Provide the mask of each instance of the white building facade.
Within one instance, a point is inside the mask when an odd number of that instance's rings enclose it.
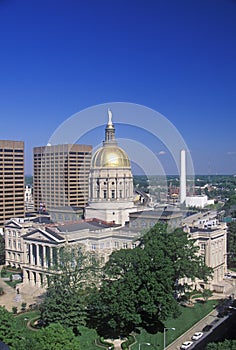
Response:
[[[21,268],[23,272],[23,284],[43,288],[47,287],[50,277],[53,272],[53,268],[57,262],[60,248],[66,246],[77,246],[81,247],[86,251],[94,253],[102,264],[108,261],[110,253],[115,250],[133,248],[137,245],[132,242],[137,237],[137,233],[133,231],[120,230],[120,227],[112,227],[98,220],[91,220],[72,223],[58,224],[46,224],[35,223],[23,220],[11,219],[5,224],[5,240],[6,264],[17,268]]]
[[[197,218],[191,222],[191,215],[188,219],[188,225],[184,228],[189,234],[190,239],[194,239],[195,243],[199,248],[199,254],[203,256],[205,261],[205,264],[213,269],[213,273],[212,277],[207,284],[202,281],[197,281],[197,287],[208,288],[214,291],[219,292],[224,292],[226,286],[224,282],[224,277],[227,270],[227,227],[226,223],[220,222],[214,217],[205,213],[202,217],[199,213]]]

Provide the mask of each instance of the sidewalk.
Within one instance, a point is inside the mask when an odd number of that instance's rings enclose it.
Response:
[[[13,307],[17,307],[18,311],[20,311],[21,307],[21,305],[24,301],[27,305],[27,307],[30,305],[38,302],[41,292],[38,288],[30,287],[30,291],[28,290],[23,290],[25,289],[23,284],[19,282],[18,288],[19,286],[19,293],[18,295],[17,290],[11,287],[1,278],[0,279],[0,287],[3,288],[4,293],[0,298],[0,304],[1,306],[5,306],[6,309],[11,312]],[[0,266],[0,272],[2,267],[3,266]]]
[[[197,332],[202,331],[202,330],[206,325],[210,324],[215,321],[215,323],[214,327],[217,327],[220,323],[224,322],[227,317],[227,316],[223,318],[219,318],[217,317],[218,313],[218,310],[214,309],[207,315],[188,330],[173,342],[165,348],[167,349],[165,350],[179,350],[183,342],[190,340],[194,333]],[[218,295],[217,294],[218,298],[216,298],[216,295],[211,297],[213,299],[223,298],[227,298],[227,296],[225,295]],[[234,283],[232,287],[230,290],[230,294],[235,292],[235,285]]]
[[[167,345],[166,350],[175,350],[179,349],[183,342],[188,341],[186,340],[191,340],[192,335],[196,332],[200,331],[207,325],[211,323],[216,319],[220,322],[219,318],[217,318],[218,311],[216,310],[214,310],[212,311],[202,319],[183,334],[168,346]],[[223,321],[223,319],[220,320]]]

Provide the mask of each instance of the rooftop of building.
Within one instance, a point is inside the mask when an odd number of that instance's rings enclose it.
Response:
[[[146,210],[130,213],[130,217],[138,217],[140,216],[148,218],[148,217],[153,218],[167,218],[182,217],[183,213],[180,211],[161,210],[157,210],[153,209],[155,210]]]
[[[190,229],[190,233],[199,232],[203,232],[201,233],[208,232],[213,232],[218,230],[220,230],[218,229],[222,227],[214,227],[208,228],[210,227],[205,228],[199,227],[191,227]]]
[[[74,222],[68,223],[67,222],[56,225],[59,231],[64,233],[68,232],[72,232],[82,230],[96,231],[97,230],[110,228],[115,226],[110,224],[102,221],[100,220],[92,219],[90,220],[82,220],[78,222]]]

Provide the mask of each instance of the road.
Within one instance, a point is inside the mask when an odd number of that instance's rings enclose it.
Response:
[[[236,339],[236,331],[235,333],[236,327],[236,312],[234,311],[231,315],[220,324],[205,338],[200,342],[199,342],[192,348],[195,350],[203,350],[205,349],[207,344],[211,342],[214,342],[223,341],[226,339]]]

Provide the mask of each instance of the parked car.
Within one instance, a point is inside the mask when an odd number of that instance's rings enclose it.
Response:
[[[192,336],[192,340],[198,340],[202,337],[204,333],[202,332],[198,332],[194,333],[194,335]]]
[[[202,330],[202,332],[207,332],[214,326],[210,325],[206,325]]]
[[[185,350],[190,348],[193,343],[193,341],[187,341],[183,343],[180,348],[181,349]]]

